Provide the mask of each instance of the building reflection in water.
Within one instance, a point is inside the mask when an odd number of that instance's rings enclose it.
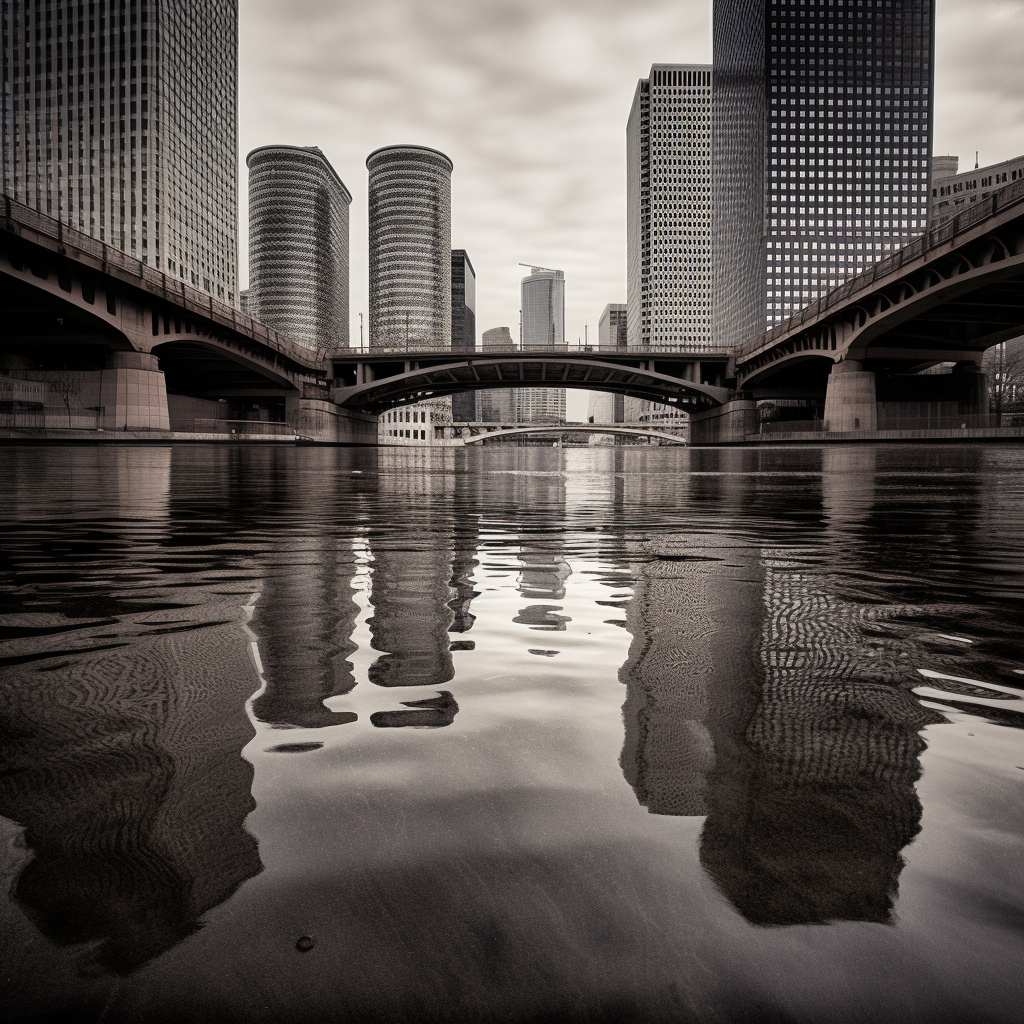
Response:
[[[262,869],[256,843],[243,824],[254,804],[250,792],[254,772],[240,751],[255,734],[244,705],[258,683],[240,626],[244,617],[238,597],[221,597],[196,605],[182,591],[141,589],[138,567],[167,540],[166,501],[170,450],[127,450],[117,453],[118,481],[95,481],[95,510],[114,499],[118,505],[102,531],[95,530],[95,512],[82,528],[66,523],[61,534],[78,558],[110,561],[111,553],[132,551],[131,572],[120,589],[104,578],[90,591],[88,569],[66,586],[79,589],[64,592],[45,582],[47,559],[62,559],[60,551],[30,549],[41,581],[7,604],[4,671],[0,674],[3,744],[0,754],[0,813],[22,827],[29,857],[12,888],[11,897],[49,941],[59,946],[90,945],[79,961],[83,969],[128,974],[199,928],[202,916]],[[35,453],[37,478],[49,479],[48,456]]]
[[[354,541],[329,534],[316,535],[312,531],[289,551],[289,563],[266,578],[252,621],[252,628],[258,638],[266,688],[253,702],[253,713],[262,722],[280,727],[313,728],[340,725],[355,721],[356,713],[330,710],[323,703],[327,698],[349,693],[356,682],[348,656],[355,648],[352,635],[358,612],[352,583],[358,570]]]
[[[785,549],[763,549],[694,535],[659,537],[649,542],[636,566],[635,596],[627,610],[627,626],[634,639],[620,677],[627,687],[622,771],[642,804],[658,814],[707,815],[701,838],[700,861],[723,893],[750,922],[762,925],[808,924],[839,920],[890,922],[905,848],[920,829],[921,807],[914,785],[920,773],[921,728],[942,718],[921,706],[904,685],[915,660],[905,641],[871,627],[876,623],[913,613],[910,608],[857,602],[837,595],[835,578],[807,567]],[[852,516],[870,513],[872,495],[861,477],[854,495],[826,485],[830,521],[849,530]]]

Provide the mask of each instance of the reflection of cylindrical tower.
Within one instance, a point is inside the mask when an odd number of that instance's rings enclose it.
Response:
[[[370,347],[451,348],[451,174],[454,166],[447,156],[433,149],[416,146],[388,146],[371,153],[366,162],[369,173],[369,332]]]
[[[349,207],[352,196],[322,153],[316,147],[266,146],[252,151],[248,156],[250,237],[249,241],[250,281],[248,305],[251,315],[302,344],[314,348],[347,347],[349,336]]]

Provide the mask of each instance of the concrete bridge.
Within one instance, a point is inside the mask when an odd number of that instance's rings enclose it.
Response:
[[[728,401],[732,392],[722,384],[728,369],[727,354],[678,350],[627,349],[609,350],[564,347],[503,353],[456,354],[449,351],[428,350],[408,351],[389,349],[337,350],[331,355],[335,382],[330,398],[343,408],[378,413],[407,404],[464,391],[497,388],[564,388],[611,392],[649,400],[691,412],[712,408]]]
[[[621,424],[549,424],[545,425],[459,424],[444,428],[446,432],[450,429],[456,438],[461,438],[466,445],[496,441],[523,436],[561,436],[567,434],[594,435],[593,434],[653,439],[673,444],[686,445],[688,440],[682,434],[688,432],[688,426],[681,428],[679,434],[666,429],[648,428],[641,425]]]
[[[147,265],[5,197],[0,232],[0,374],[41,381],[63,371],[81,374],[92,390],[83,401],[107,429],[189,430],[212,419],[287,421],[301,435],[328,441],[377,442],[376,418],[382,411],[457,392],[493,388],[575,388],[610,392],[658,402],[690,413],[694,444],[744,439],[758,430],[758,399],[798,399],[821,403],[829,431],[876,429],[886,407],[947,406],[957,418],[988,411],[980,359],[987,347],[1024,333],[1024,182],[1015,182],[839,288],[764,335],[730,350],[559,348],[527,351],[459,353],[439,347],[313,351]],[[956,362],[954,374],[920,375],[938,362]]]
[[[760,336],[738,347],[735,357],[735,384],[748,398],[801,397],[826,394],[825,417],[831,430],[876,429],[878,401],[956,402],[961,415],[985,412],[985,385],[979,371],[983,353],[992,346],[1024,334],[1024,181],[1018,181],[916,240]],[[918,376],[921,371],[944,361],[958,364],[955,374]]]

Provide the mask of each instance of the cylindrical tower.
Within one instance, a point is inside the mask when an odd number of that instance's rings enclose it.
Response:
[[[327,349],[349,345],[349,207],[352,196],[320,150],[314,147],[264,146],[249,152],[249,280],[248,308],[251,316],[310,348]]]
[[[451,345],[451,160],[441,152],[426,147],[397,145],[377,149],[365,161],[369,172],[369,341],[373,348],[448,349]]]
[[[522,338],[522,349],[560,348],[565,346],[565,318],[564,314],[565,284],[563,271],[540,268],[532,268],[531,274],[521,280]]]

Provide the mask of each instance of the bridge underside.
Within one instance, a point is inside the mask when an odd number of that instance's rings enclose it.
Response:
[[[480,432],[463,438],[466,444],[479,444],[524,436],[559,436],[567,434],[619,436],[637,439],[655,439],[675,444],[686,444],[685,437],[677,436],[666,431],[636,427],[609,425],[550,424],[500,429]]]
[[[685,378],[700,373],[700,363],[689,362],[679,365],[651,359],[643,366],[621,365],[592,358],[547,356],[544,360],[517,355],[513,356],[454,360],[450,355],[434,366],[408,368],[405,363],[370,364],[369,370],[357,367],[357,382],[333,389],[331,399],[343,406],[377,414],[396,407],[467,391],[494,389],[563,388],[608,392],[648,400],[692,412],[717,406],[729,398],[726,389]]]

